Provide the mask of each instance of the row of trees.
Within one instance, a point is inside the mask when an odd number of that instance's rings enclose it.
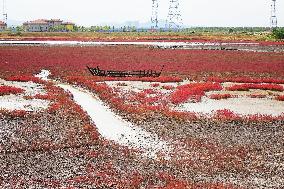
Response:
[[[136,32],[137,30],[138,29],[134,26],[125,26],[117,28],[113,26],[94,26],[88,27],[80,26],[76,26],[74,30],[80,32],[115,32],[119,31],[124,32]]]
[[[181,32],[190,33],[209,32],[207,33],[214,32],[237,33],[247,33],[262,32],[266,32],[271,31],[270,28],[264,27],[193,27],[191,28],[187,28],[179,30]],[[113,26],[93,26],[89,27],[79,26],[74,26],[74,32],[146,32],[150,30],[148,29],[138,29],[134,26],[125,26],[117,28]],[[284,39],[284,28],[277,28],[272,31],[272,37],[276,39]],[[11,27],[7,29],[15,33],[19,33],[24,32],[24,28],[22,26],[19,26],[15,27]],[[64,30],[67,29],[63,26],[57,26],[49,30],[52,32],[66,31]],[[167,32],[170,30],[164,29],[159,29],[158,32]]]

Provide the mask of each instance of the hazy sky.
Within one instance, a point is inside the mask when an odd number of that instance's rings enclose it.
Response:
[[[24,21],[40,18],[59,18],[72,21],[79,25],[84,25],[88,26],[102,23],[115,22],[135,21],[146,22],[150,20],[151,14],[151,8],[152,0],[66,0],[6,0],[9,19]],[[180,0],[183,23],[190,26],[269,26],[270,8],[271,0]],[[284,0],[277,0],[277,4],[278,8],[277,13],[279,26],[284,26]],[[166,19],[169,5],[169,0],[160,0],[159,15],[159,19]],[[1,8],[2,6],[2,0],[1,1]]]

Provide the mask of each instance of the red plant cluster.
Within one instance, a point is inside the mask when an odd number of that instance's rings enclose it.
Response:
[[[33,76],[23,75],[16,75],[18,76],[13,76],[6,78],[6,80],[11,81],[25,82],[29,82],[30,81],[36,83],[42,83],[42,84],[46,82],[44,81],[39,78]]]
[[[215,83],[208,82],[204,83],[193,83],[185,85],[179,86],[175,92],[171,95],[171,102],[174,104],[180,104],[185,102],[190,99],[196,101],[194,102],[198,102],[202,99],[200,98],[205,95],[205,92],[216,90],[222,90],[222,85],[221,87],[220,83]]]
[[[0,86],[0,96],[12,94],[16,94],[23,93],[24,91],[23,89],[15,87],[9,86]]]
[[[19,117],[25,117],[25,116],[28,112],[24,110],[17,110],[9,111],[4,109],[0,109],[0,115],[3,115],[8,116],[12,118]]]
[[[159,87],[161,85],[158,83],[154,83],[150,85],[153,87]]]
[[[214,116],[215,119],[226,121],[235,120],[240,120],[241,118],[240,116],[236,114],[232,111],[227,109],[222,109],[224,110],[217,110]]]
[[[263,94],[251,94],[247,96],[250,96],[248,97],[255,98],[265,98],[267,96]]]
[[[284,101],[284,95],[279,95],[281,96],[277,96],[276,99],[276,100],[280,101]]]
[[[163,109],[162,113],[166,116],[171,118],[175,118],[177,120],[196,120],[200,117],[197,113],[193,112],[183,112],[166,109]]]
[[[283,121],[284,119],[284,114],[277,116],[268,115],[254,114],[256,115],[251,115],[243,117],[242,119],[250,122],[266,122],[279,121]]]
[[[49,94],[37,94],[33,97],[37,99],[47,100],[51,100],[52,98],[52,94],[48,93]]]
[[[226,99],[234,97],[230,94],[213,94],[209,96],[209,98],[217,100]]]
[[[280,85],[274,84],[242,84],[238,85],[234,85],[230,87],[227,87],[226,90],[235,91],[249,91],[251,89],[258,89],[265,90],[280,91],[280,92],[284,91],[284,87]]]
[[[162,89],[169,90],[173,90],[174,88],[174,86],[169,85],[166,85],[162,86]]]
[[[229,77],[225,78],[215,77],[210,77],[206,80],[213,82],[221,82],[219,83],[228,82],[245,83],[269,83],[280,84],[284,84],[284,79],[265,78],[258,78],[242,77]]]
[[[50,113],[55,113],[60,109],[70,113],[75,112],[84,120],[88,120],[88,118],[87,114],[83,111],[81,107],[73,101],[72,100],[72,96],[73,95],[69,94],[69,97],[64,90],[58,87],[54,86],[50,85],[52,86],[47,86],[46,89],[48,92],[48,94],[43,96],[38,96],[39,98],[43,97],[43,98],[51,100],[53,103],[49,106],[48,111]]]
[[[266,115],[257,114],[251,115],[247,115],[245,116],[237,114],[232,111],[227,109],[222,109],[224,110],[217,110],[214,115],[213,118],[219,121],[239,121],[254,122],[268,122],[279,121],[283,121],[284,119],[284,114],[278,116]]]

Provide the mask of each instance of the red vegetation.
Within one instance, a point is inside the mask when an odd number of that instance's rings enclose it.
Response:
[[[39,78],[33,76],[23,75],[16,75],[18,76],[13,76],[6,78],[6,80],[11,81],[25,82],[29,82],[30,81],[36,83],[45,83],[45,81],[44,81]]]
[[[183,120],[181,121],[188,120],[197,120],[199,117],[197,113],[193,112],[183,112],[177,111],[166,109],[161,113],[166,116],[171,118],[175,118],[177,120]]]
[[[5,76],[10,76],[19,70],[22,74],[31,75],[38,72],[42,69],[46,69],[50,70],[54,77],[73,75],[91,75],[86,69],[86,65],[93,66],[100,66],[101,69],[122,70],[136,70],[145,69],[160,70],[162,65],[165,65],[164,73],[169,73],[176,72],[184,74],[197,74],[207,72],[219,72],[217,73],[232,72],[241,74],[244,73],[266,73],[283,75],[284,71],[283,63],[284,53],[261,53],[249,52],[227,51],[184,50],[158,49],[141,48],[130,46],[102,47],[38,47],[0,47],[0,52],[1,74],[5,74]]]
[[[164,172],[160,172],[155,175],[158,179],[165,183],[164,186],[159,187],[157,186],[148,186],[149,189],[151,188],[162,189],[184,189],[188,188],[188,183],[184,181],[178,180],[175,178],[173,177],[175,176],[169,175],[170,174]]]
[[[271,83],[280,84],[284,84],[284,79],[265,78],[258,78],[242,77],[236,77],[232,78],[230,77],[224,78],[214,77],[210,77],[206,80],[214,82],[221,82],[219,83],[228,82],[245,83]]]
[[[265,98],[267,96],[263,94],[250,94],[249,97],[254,98]]]
[[[169,90],[173,90],[174,88],[174,86],[169,85],[166,85],[162,86],[162,89]]]
[[[209,96],[209,98],[217,100],[226,99],[234,97],[230,94],[213,94]]]
[[[48,100],[52,99],[52,95],[48,93],[49,94],[43,94],[45,95],[39,94],[37,94],[33,97],[37,99]]]
[[[171,95],[171,102],[175,104],[180,104],[185,102],[190,99],[196,101],[194,102],[198,102],[202,99],[200,98],[205,95],[205,92],[216,90],[222,90],[222,86],[218,83],[212,83],[209,82],[205,83],[195,83],[179,86],[175,92]]]
[[[270,122],[284,120],[284,114],[283,114],[279,116],[265,115],[257,114],[244,116],[237,114],[232,111],[227,109],[222,109],[224,110],[217,110],[214,115],[213,118],[219,121],[238,121],[255,122]]]
[[[28,113],[24,110],[14,110],[10,112],[10,115],[13,117],[23,117]]]
[[[222,109],[224,110],[217,110],[214,116],[215,119],[226,121],[236,120],[240,120],[241,118],[240,116],[236,114],[232,111],[227,109]]]
[[[280,101],[284,101],[284,95],[279,95],[281,96],[277,96],[276,99],[276,100]]]
[[[225,89],[232,91],[249,91],[251,89],[258,89],[265,90],[280,91],[280,92],[284,91],[284,87],[280,85],[274,84],[242,84],[238,85],[234,85],[230,87],[228,87]]]
[[[153,87],[159,87],[161,85],[158,83],[154,83],[150,85]]]
[[[12,118],[21,117],[25,117],[25,116],[28,112],[24,110],[17,110],[9,111],[4,109],[0,109],[0,115],[4,115],[8,116]]]
[[[0,86],[0,96],[6,95],[15,94],[23,93],[24,91],[23,89],[15,87],[9,86]]]

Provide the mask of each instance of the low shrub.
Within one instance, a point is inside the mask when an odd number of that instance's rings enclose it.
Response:
[[[232,111],[227,109],[222,109],[224,110],[217,110],[215,113],[214,118],[219,120],[226,121],[240,120],[241,118],[240,116]]]
[[[215,83],[208,82],[204,83],[193,83],[185,85],[179,86],[178,86],[176,91],[171,95],[170,99],[173,104],[180,104],[185,102],[190,99],[196,102],[200,102],[201,101],[201,97],[205,95],[205,92],[216,90],[222,90],[222,85],[221,87],[220,83]]]
[[[259,89],[263,90],[280,91],[280,92],[284,91],[284,90],[283,86],[275,84],[242,84],[238,85],[234,85],[230,87],[227,87],[226,90],[235,91],[249,91],[251,89]]]
[[[0,109],[0,115],[5,116],[7,116],[11,118],[20,118],[25,117],[28,113],[27,111],[23,110],[12,110],[12,111],[5,109]]]
[[[249,94],[251,95],[247,95],[251,98],[264,98],[267,96],[263,94]]]
[[[280,101],[284,101],[284,95],[279,95],[281,96],[277,96],[276,99],[276,100]]]
[[[231,98],[234,97],[230,94],[213,94],[208,97],[211,99],[213,99],[218,100]]]
[[[6,78],[7,81],[11,81],[26,82],[31,82],[29,81],[36,83],[40,83],[42,84],[46,82],[44,81],[39,78],[32,76],[23,75],[19,75],[17,76],[13,76]]]
[[[24,91],[23,89],[15,87],[9,86],[0,86],[0,96],[6,95],[15,94],[23,93]]]
[[[206,79],[208,80],[206,81],[217,82],[221,82],[219,83],[228,82],[245,83],[259,83],[257,84],[264,83],[269,83],[280,84],[284,84],[284,79],[267,78],[257,78],[243,77],[239,77],[229,78],[231,77],[225,78],[214,77],[210,77]]]
[[[159,87],[161,85],[158,83],[155,83],[151,84],[151,87]]]
[[[162,89],[168,90],[172,90],[176,87],[170,85],[166,85],[161,87],[163,88]]]

